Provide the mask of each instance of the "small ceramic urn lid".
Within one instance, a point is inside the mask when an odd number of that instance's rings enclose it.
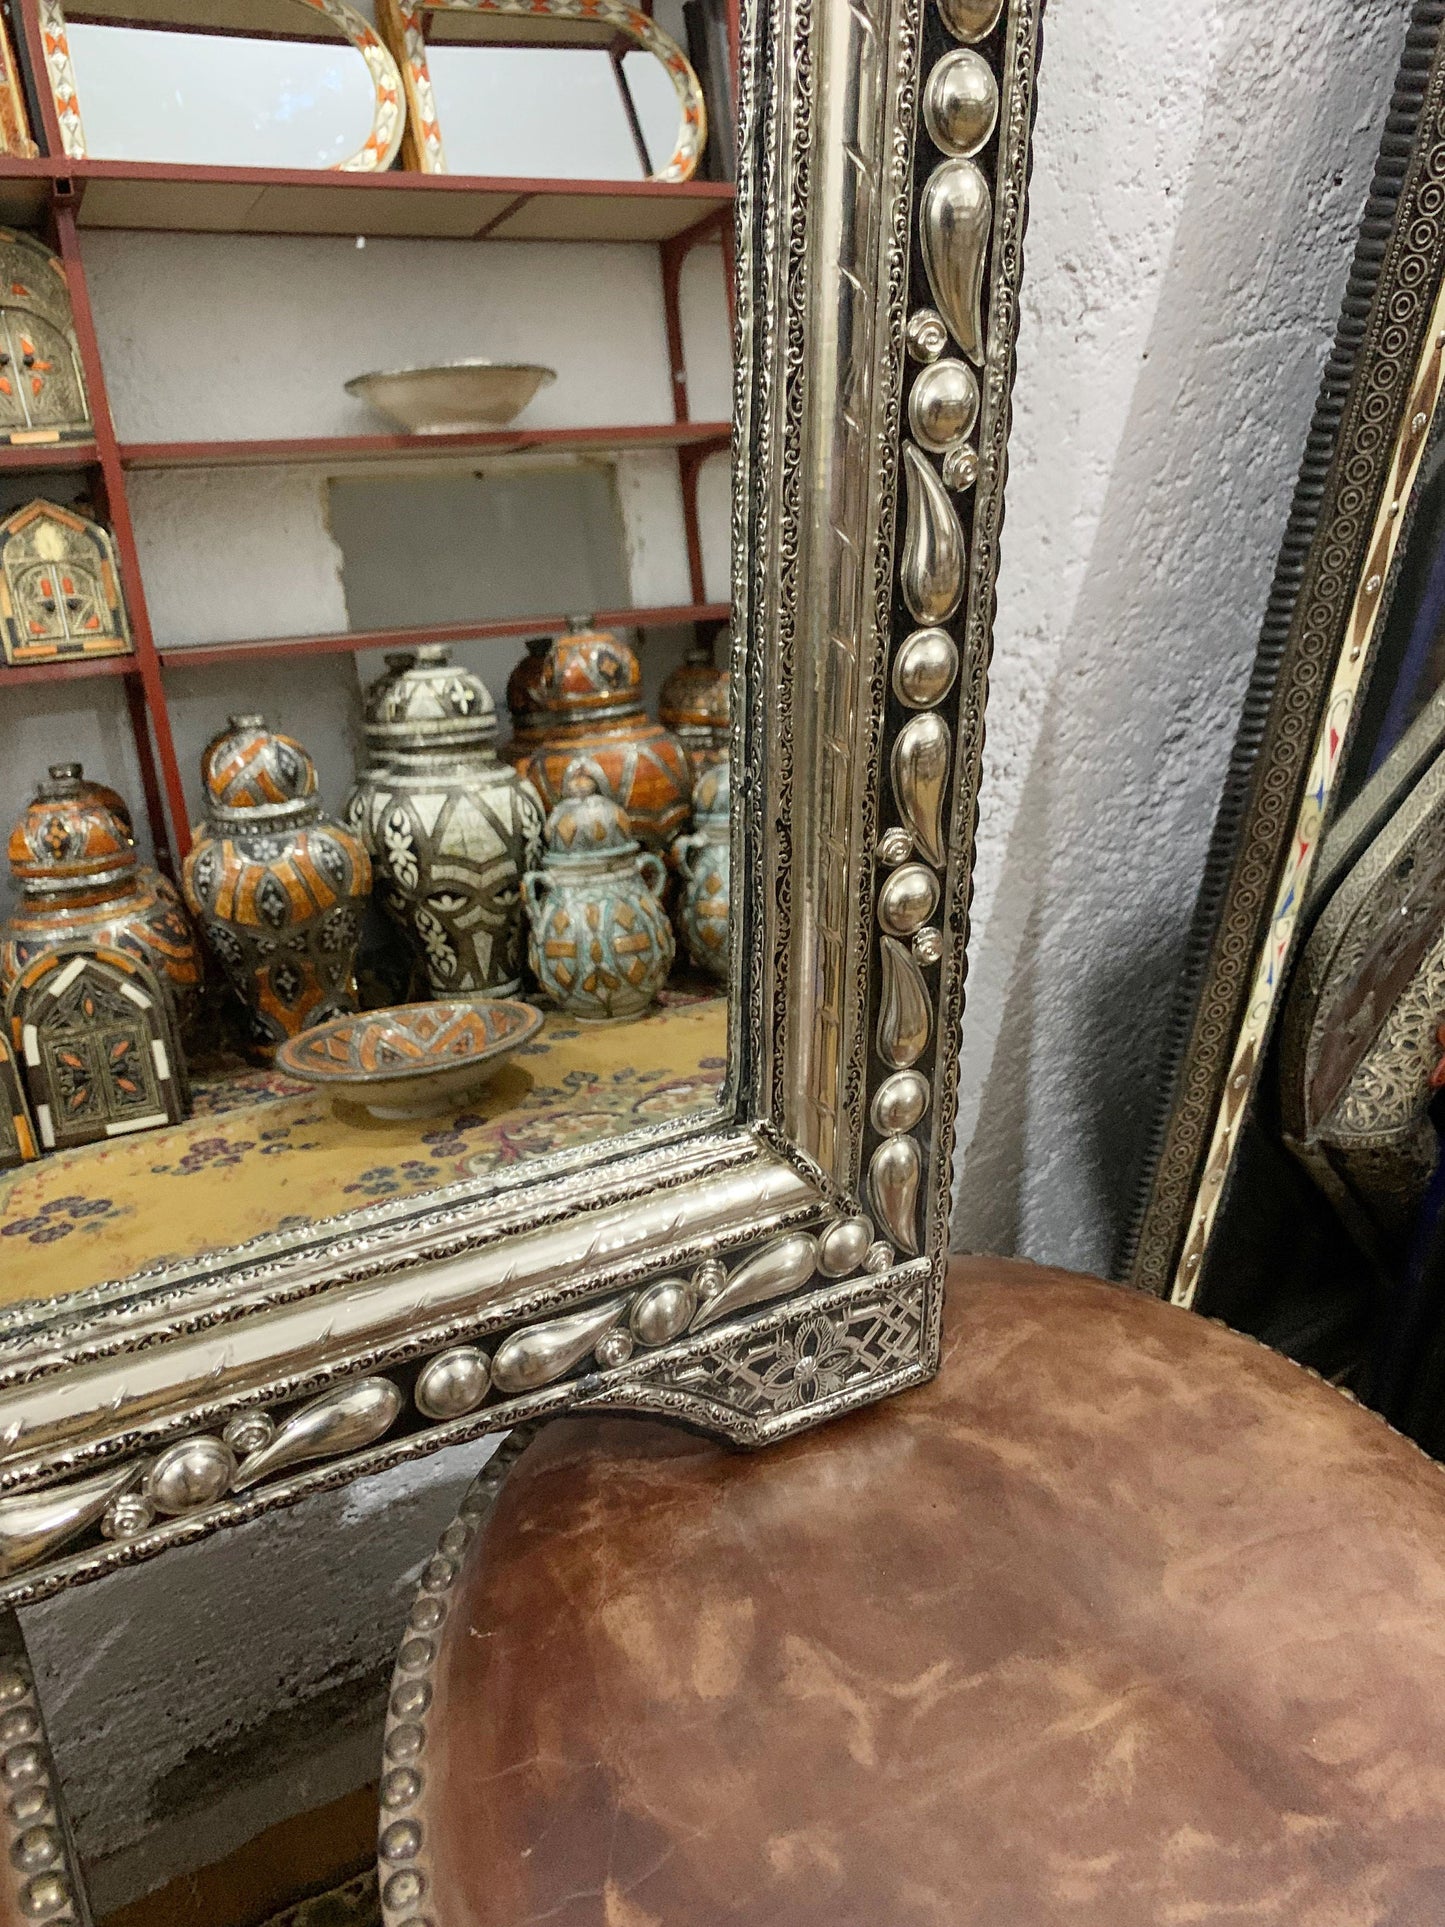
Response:
[[[123,827],[131,841],[135,840],[133,815],[130,805],[119,791],[108,785],[85,776],[81,762],[51,764],[47,770],[51,784],[73,780],[79,783],[83,794],[94,799],[110,810]]]
[[[552,641],[550,635],[529,638],[525,645],[526,653],[509,674],[505,696],[516,739],[524,739],[530,731],[535,738],[536,715],[539,705],[539,691]]]
[[[673,669],[665,680],[659,697],[659,719],[687,742],[691,734],[702,731],[721,732],[721,742],[726,743],[730,714],[730,684],[728,671],[716,665],[716,644],[698,642],[690,648],[683,662]]]
[[[86,781],[80,763],[51,765],[47,779],[38,786],[36,796],[12,830],[8,848],[10,867],[28,895],[81,890],[134,873],[138,864],[129,814],[120,798],[106,786]]]
[[[693,814],[696,833],[713,841],[728,841],[730,837],[730,763],[725,759],[705,770],[700,777],[693,793]]]
[[[469,670],[452,663],[449,649],[433,644],[418,649],[408,667],[374,685],[366,714],[367,744],[378,754],[448,748],[475,748],[494,742],[498,730],[495,703],[485,683]]]
[[[390,652],[384,657],[385,669],[365,687],[362,697],[363,731],[368,747],[373,753],[373,761],[380,758],[379,746],[372,740],[373,721],[381,708],[387,691],[398,678],[413,666],[417,657],[414,651]]]
[[[564,797],[547,818],[544,832],[545,860],[630,858],[640,850],[627,814],[606,792],[598,777],[583,764],[567,774]]]
[[[220,826],[258,827],[302,823],[319,813],[317,769],[310,755],[296,739],[269,729],[259,714],[231,715],[226,729],[208,743],[200,763],[208,816]]]
[[[640,664],[635,648],[609,631],[583,630],[556,638],[543,660],[542,672],[536,683],[536,704],[543,727],[572,722],[591,722],[642,714],[642,681]]]
[[[387,652],[384,656],[384,670],[367,685],[363,693],[363,712],[369,715],[379,702],[386,688],[416,662],[416,651]]]

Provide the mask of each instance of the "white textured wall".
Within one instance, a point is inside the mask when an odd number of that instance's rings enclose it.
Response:
[[[978,890],[963,1053],[956,1243],[1107,1272],[1137,1179],[1164,1020],[1324,358],[1329,344],[1407,19],[1407,0],[1209,0],[1184,8],[1143,0],[1055,0],[1048,10],[978,858]]]
[[[1051,0],[1029,248],[965,1054],[960,1241],[1103,1266],[1131,1177],[1144,1087],[1404,27],[1405,0]],[[305,1747],[305,1706],[319,1722],[348,1681],[366,1680],[383,1663],[402,1612],[405,1570],[423,1555],[472,1455],[318,1502],[27,1614],[86,1848],[101,1866],[105,1902],[224,1850],[240,1831],[334,1793],[368,1756],[364,1724]],[[215,243],[166,242],[165,302],[124,242],[94,237],[103,325],[130,335],[136,367],[169,314],[175,364],[164,423],[154,381],[131,378],[109,348],[126,434],[180,433],[187,409],[235,413],[236,432],[326,432],[355,424],[334,394],[338,375],[389,358],[376,284],[367,279],[381,254],[295,243],[307,252],[307,275],[275,284],[306,313],[312,249],[328,299],[216,391],[190,368],[192,339],[244,344],[245,305],[257,282],[247,244],[220,244],[237,256],[233,306],[191,290],[181,265]],[[547,300],[518,308],[521,251],[437,249],[439,281],[386,283],[419,354],[469,352],[482,315],[493,352],[563,353],[580,371],[549,394],[559,419],[607,419],[585,370],[647,339],[624,272],[577,270],[558,251]],[[640,542],[633,560],[638,582],[666,579],[671,538]],[[249,1764],[255,1796],[207,1807],[209,1784]],[[623,500],[656,486],[640,465],[622,478]]]

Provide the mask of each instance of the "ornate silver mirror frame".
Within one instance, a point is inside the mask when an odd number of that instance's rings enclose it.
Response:
[[[1128,1268],[1134,1283],[1189,1307],[1198,1299],[1217,1221],[1234,1172],[1242,1122],[1254,1097],[1300,937],[1301,921],[1371,667],[1379,613],[1387,606],[1410,521],[1412,491],[1445,383],[1445,10],[1439,0],[1417,0],[1332,352],[1325,372],[1215,829],[1167,1044],[1165,1095],[1149,1150],[1149,1173],[1129,1239]]]
[[[984,695],[1000,524],[1041,0],[754,0],[744,18],[735,469],[735,879],[730,1092],[721,1118],[631,1137],[602,1162],[564,1156],[509,1184],[466,1185],[10,1314],[0,1323],[0,1604],[19,1604],[416,1454],[582,1406],[660,1413],[755,1446],[923,1379],[936,1362]]]

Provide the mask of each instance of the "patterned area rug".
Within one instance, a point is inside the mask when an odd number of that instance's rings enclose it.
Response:
[[[403,1197],[703,1109],[713,1102],[726,1070],[726,1000],[680,999],[633,1024],[585,1029],[555,1015],[466,1111],[425,1121],[381,1121],[270,1071],[244,1070],[197,1082],[195,1113],[182,1125],[43,1158],[0,1177],[0,1303],[55,1295],[291,1227],[309,1225],[385,1198]]]

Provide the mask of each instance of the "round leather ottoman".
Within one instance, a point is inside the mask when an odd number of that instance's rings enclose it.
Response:
[[[459,1927],[1184,1927],[1439,1927],[1445,1920],[1445,1473],[1372,1415],[1278,1356],[1189,1314],[1092,1281],[988,1260],[953,1267],[942,1373],[933,1384],[754,1456],[647,1421],[595,1417],[554,1423],[520,1455],[485,1526],[477,1498],[425,1575],[397,1666],[382,1788],[381,1876],[387,1919]]]

